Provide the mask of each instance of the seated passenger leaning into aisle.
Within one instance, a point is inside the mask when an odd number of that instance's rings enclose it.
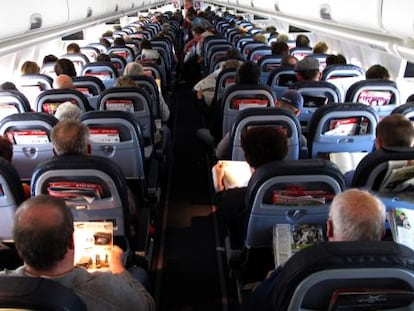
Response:
[[[262,165],[275,161],[284,159],[288,153],[287,137],[286,133],[279,129],[264,126],[262,127],[253,127],[244,132],[241,137],[241,143],[246,161],[249,165],[252,172]],[[247,187],[225,189],[223,181],[224,177],[223,162],[218,162],[214,167],[217,177],[217,182],[216,189],[218,189],[217,197],[217,204],[219,212],[223,218],[224,224],[229,231],[233,241],[237,241],[241,244],[243,239],[242,235],[244,230],[243,226],[246,212],[245,198]]]
[[[329,210],[329,216],[327,220],[327,237],[330,242],[343,241],[380,241],[383,237],[385,233],[385,226],[386,210],[384,204],[376,197],[368,192],[356,189],[351,189],[336,195],[331,204]],[[283,267],[281,266],[268,275],[268,276],[241,305],[240,311],[256,310],[267,311],[271,311],[275,310],[273,305],[274,289],[279,281],[279,277]]]
[[[155,304],[152,298],[143,285],[126,270],[122,263],[123,251],[114,244],[109,272],[89,272],[83,268],[74,266],[74,229],[72,213],[69,208],[62,199],[41,195],[27,200],[21,204],[16,213],[13,235],[17,251],[23,260],[24,265],[12,271],[8,270],[0,272],[1,277],[16,276],[45,277],[72,289],[86,305],[87,309],[91,311],[112,310],[155,310]]]

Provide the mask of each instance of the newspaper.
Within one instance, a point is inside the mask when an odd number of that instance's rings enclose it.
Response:
[[[246,187],[249,181],[252,174],[251,168],[247,162],[243,161],[237,161],[223,160],[218,162],[216,165],[222,165],[222,169],[224,170],[224,175],[223,179],[224,189],[229,189],[239,187]],[[213,166],[212,170],[212,174],[213,182],[216,192],[217,192],[219,188],[218,185],[218,181],[216,169],[216,166]]]
[[[387,212],[387,218],[389,222],[390,228],[394,241],[401,244],[405,245],[410,248],[414,250],[414,211],[406,208],[402,208],[396,207]]]
[[[337,153],[330,153],[329,156],[330,161],[336,164],[343,175],[347,172],[355,170],[358,165],[363,158],[369,153],[365,152],[339,152]]]
[[[413,190],[414,180],[414,166],[411,160],[405,160],[403,161],[388,161],[388,167],[387,171],[379,188],[379,191],[384,192],[400,192],[409,190]]]

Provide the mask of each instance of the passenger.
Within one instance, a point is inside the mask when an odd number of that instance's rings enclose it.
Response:
[[[390,74],[388,70],[384,66],[377,64],[372,66],[366,71],[365,77],[366,75],[366,79],[390,79]]]
[[[72,61],[68,59],[64,58],[57,60],[54,67],[54,70],[57,76],[62,75],[60,74],[65,74],[71,77],[75,77],[77,75],[75,67]]]
[[[327,56],[325,62],[326,62],[326,66],[333,65],[343,65],[347,64],[346,58],[341,54],[336,55],[332,54],[331,54]]]
[[[100,43],[108,49],[111,47],[111,44],[108,39],[104,38],[100,38],[99,40],[99,44]]]
[[[81,112],[80,108],[75,104],[69,101],[64,102],[57,106],[57,108],[54,114],[55,117],[60,121],[64,120],[65,119],[79,119]]]
[[[281,61],[281,67],[291,67],[293,69],[297,63],[298,61],[298,60],[295,56],[291,55],[287,55],[283,57]]]
[[[69,54],[77,54],[81,53],[81,51],[80,46],[76,43],[71,43],[67,46],[66,50],[68,55]]]
[[[276,41],[271,44],[271,47],[272,55],[282,56],[283,57],[289,55],[289,47],[286,42],[280,41]]]
[[[129,62],[125,67],[124,72],[124,76],[137,76],[144,75],[144,70],[143,66],[139,63],[135,62]],[[163,121],[165,122],[168,121],[170,115],[170,111],[161,92],[159,92],[159,104],[162,122]],[[139,87],[139,83],[135,83],[135,87]]]
[[[0,157],[4,159],[12,164],[13,150],[13,145],[10,139],[5,136],[0,136]],[[22,186],[24,193],[25,198],[29,198],[31,195],[30,185],[24,182],[22,182]]]
[[[286,42],[286,44],[289,40],[289,36],[286,34],[279,34],[277,38],[277,42]]]
[[[122,263],[123,251],[114,244],[109,272],[89,272],[81,267],[74,266],[74,234],[73,217],[71,211],[62,199],[41,195],[29,199],[22,203],[16,212],[13,234],[16,249],[23,260],[24,265],[14,270],[3,271],[0,275],[7,276],[18,276],[45,277],[72,289],[81,299],[85,304],[88,310],[155,310],[155,304],[151,296],[138,280],[133,277],[125,268]]]
[[[115,83],[114,86],[115,87],[137,87],[137,83],[129,76],[121,76],[117,78]]]
[[[148,39],[143,39],[141,42],[141,59],[152,59],[157,60],[161,57],[160,56],[159,52],[152,47],[151,41],[147,40]]]
[[[53,84],[53,88],[56,89],[75,89],[72,78],[68,75],[64,74],[60,74],[54,79]]]
[[[54,56],[56,55],[49,54],[45,56],[44,57],[42,61],[42,66],[45,66],[46,64],[55,63],[58,59],[58,57]]]
[[[18,90],[16,86],[13,82],[7,81],[5,82],[3,82],[0,86],[0,90],[4,91],[13,90],[11,91],[16,91]]]
[[[351,189],[336,195],[329,208],[329,216],[327,220],[327,237],[330,242],[345,241],[379,241],[383,238],[385,231],[385,226],[386,210],[384,204],[375,196],[366,191],[355,189]],[[279,281],[280,272],[284,269],[281,265],[267,277],[241,305],[240,311],[257,310],[266,311],[275,310],[273,305],[274,295],[278,295],[274,291]]]
[[[298,81],[319,81],[320,79],[320,75],[319,62],[317,59],[310,56],[307,56],[296,64],[294,68],[294,70],[296,73]]]
[[[320,41],[316,43],[313,48],[313,53],[316,54],[326,54],[328,51],[328,46],[325,41]]]
[[[40,68],[38,64],[36,62],[32,61],[25,61],[21,67],[21,73],[22,75],[33,74],[39,74],[40,72]]]
[[[309,38],[306,35],[300,34],[296,37],[296,47],[310,47],[310,42]]]
[[[250,128],[241,135],[241,144],[246,161],[249,165],[252,171],[265,164],[271,162],[284,159],[288,152],[287,137],[286,133],[278,129],[264,126]],[[243,228],[246,211],[245,199],[247,188],[245,187],[228,189],[224,189],[223,179],[224,175],[223,164],[219,162],[214,168],[217,176],[217,180],[216,189],[218,189],[217,198],[217,204],[220,214],[222,215],[225,227],[229,230],[231,238],[238,246],[242,246],[244,227]]]
[[[205,104],[209,107],[212,105],[212,101],[215,93],[217,78],[220,72],[225,69],[230,68],[236,68],[240,65],[240,61],[235,59],[230,59],[221,64],[219,69],[216,70],[206,77],[198,82],[193,88],[196,92],[197,97],[199,100],[203,100]]]
[[[259,42],[263,43],[267,45],[268,43],[266,36],[262,33],[259,33],[255,35],[254,34],[253,38],[255,42]]]
[[[391,114],[383,119],[377,124],[376,131],[375,148],[378,149],[384,148],[407,147],[413,147],[414,143],[414,126],[410,120],[401,114]],[[355,170],[351,170],[344,174],[347,187],[351,186]]]

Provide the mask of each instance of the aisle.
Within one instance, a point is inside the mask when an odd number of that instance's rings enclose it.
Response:
[[[206,156],[196,139],[195,132],[201,125],[201,117],[198,107],[194,104],[191,89],[182,85],[175,93],[172,103],[175,120],[173,127],[174,144],[173,159],[170,178],[169,196],[165,208],[169,211],[166,222],[165,243],[162,252],[164,256],[162,263],[161,276],[158,280],[160,287],[156,295],[159,310],[166,310],[170,311],[179,310],[222,310],[223,299],[219,274],[219,268],[214,230],[214,225],[210,199],[207,160]]]

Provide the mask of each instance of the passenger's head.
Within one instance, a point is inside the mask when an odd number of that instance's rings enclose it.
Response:
[[[42,61],[42,65],[48,64],[51,63],[55,63],[58,59],[55,55],[51,54],[44,56],[43,60]]]
[[[57,155],[66,154],[87,154],[89,146],[89,131],[88,127],[84,124],[77,120],[71,119],[67,119],[59,122],[52,128],[51,135],[51,141],[54,147],[54,151]]]
[[[266,36],[262,33],[259,33],[253,36],[253,37],[255,41],[265,43],[263,44],[267,44],[267,40]]]
[[[358,241],[365,240],[374,241],[381,240],[384,234],[385,226],[386,209],[383,203],[378,198],[366,191],[355,189],[351,189],[336,195],[333,200],[329,209],[329,218],[327,224],[327,235],[330,241]]]
[[[150,40],[147,39],[143,39],[140,44],[141,49],[152,49],[152,45]]]
[[[307,56],[300,61],[295,65],[294,69],[297,74],[298,78],[298,80],[313,81],[318,81],[320,77],[319,65],[319,61],[315,58],[310,56]]]
[[[262,165],[277,160],[283,160],[286,156],[288,151],[287,136],[285,132],[277,128],[262,126],[259,126],[250,128],[243,132],[241,138],[241,145],[244,152],[245,159],[252,168],[257,168]]]
[[[328,49],[328,45],[323,41],[318,41],[313,48],[313,53],[316,54],[323,54],[327,53]]]
[[[296,47],[309,47],[310,43],[310,42],[309,38],[306,35],[300,34],[296,37]]]
[[[55,268],[63,259],[68,251],[73,249],[73,234],[74,230],[73,225],[73,217],[71,211],[66,205],[64,200],[44,195],[41,195],[31,198],[22,203],[16,212],[13,234],[16,249],[26,265],[37,270],[46,271]]]
[[[281,61],[281,66],[284,67],[292,67],[292,68],[297,64],[298,60],[295,56],[291,55],[287,55],[283,57]]]
[[[390,75],[388,70],[384,66],[377,64],[372,66],[366,71],[366,79],[390,79]]]
[[[343,55],[339,54],[337,55],[331,54],[327,56],[325,61],[327,66],[332,65],[344,65],[347,63],[345,58]]]
[[[230,48],[226,51],[225,56],[226,58],[241,59],[242,59],[242,57],[238,49],[232,48]]]
[[[285,91],[277,102],[276,106],[283,109],[291,111],[297,116],[299,115],[303,106],[304,101],[303,97],[298,91],[291,89],[286,91]]]
[[[272,54],[276,55],[285,56],[289,54],[289,47],[286,42],[281,41],[277,41],[272,43],[271,48]]]
[[[260,80],[261,71],[259,66],[255,62],[249,61],[247,61],[240,65],[236,73],[236,83],[239,84],[258,84]]]
[[[104,38],[100,38],[99,40],[99,44],[100,43],[106,47],[108,50],[111,46],[111,44],[108,39]]]
[[[53,88],[56,89],[74,89],[74,86],[72,78],[68,75],[64,74],[60,74],[54,79],[53,84]]]
[[[54,67],[54,70],[57,76],[58,75],[65,74],[71,77],[75,77],[77,75],[75,67],[72,61],[68,59],[63,58],[57,60]]]
[[[289,36],[286,34],[279,34],[277,38],[277,41],[280,42],[288,42],[289,40]]]
[[[136,87],[138,86],[134,80],[129,76],[121,76],[117,78],[115,82],[114,87]]]
[[[12,82],[8,81],[5,82],[0,85],[0,90],[6,91],[9,90],[16,91],[17,89],[16,85]]]
[[[0,157],[10,162],[12,161],[13,153],[13,146],[9,139],[5,136],[0,136]]]
[[[71,102],[67,101],[68,102],[64,102],[59,105],[58,106],[54,115],[59,121],[61,121],[67,119],[79,119],[80,115],[81,115],[81,111],[79,107]]]
[[[99,54],[97,57],[96,61],[99,62],[109,62],[110,64],[111,60],[111,57],[107,54]]]
[[[133,76],[142,75],[144,74],[144,70],[142,65],[140,63],[134,62],[129,62],[125,67],[123,74],[129,76]]]
[[[32,61],[25,61],[21,67],[21,73],[22,75],[31,74],[36,74],[40,73],[40,68],[36,62]]]
[[[126,45],[125,41],[122,37],[118,37],[114,39],[113,44],[114,47],[125,47]]]
[[[67,46],[66,50],[68,54],[76,54],[81,53],[80,46],[76,43],[71,43]]]
[[[398,147],[412,147],[414,140],[414,127],[411,121],[402,114],[391,114],[383,119],[379,122],[376,128],[376,139],[375,143],[377,148],[381,148],[383,147],[387,148]]]

